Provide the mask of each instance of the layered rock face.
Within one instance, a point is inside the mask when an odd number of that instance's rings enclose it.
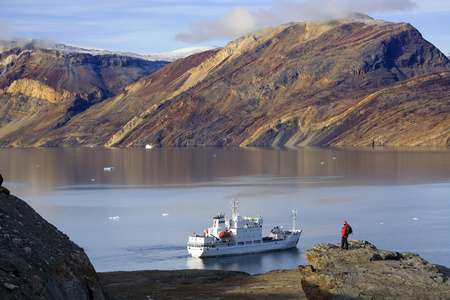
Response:
[[[450,89],[450,60],[431,44],[424,40],[418,31],[409,24],[378,21],[366,19],[336,21],[325,23],[295,22],[265,30],[239,38],[221,49],[208,51],[173,62],[156,72],[128,86],[115,96],[92,106],[81,113],[68,117],[55,106],[42,106],[43,101],[17,97],[10,99],[12,94],[4,88],[5,110],[17,111],[28,117],[19,118],[3,117],[0,132],[1,146],[104,146],[139,147],[149,144],[166,147],[215,146],[297,146],[301,145],[404,146],[426,145],[445,146],[450,144]],[[52,125],[37,119],[31,128],[28,111],[36,111],[31,117],[54,116]],[[70,94],[60,91],[47,99],[59,99]],[[16,84],[23,94],[30,89],[21,82]],[[44,78],[53,78],[48,67]],[[71,81],[68,75],[67,81],[84,86],[83,82]],[[39,128],[39,136],[32,131]]]
[[[157,62],[136,58],[112,54],[94,55],[87,53],[76,53],[46,48],[35,41],[24,43],[11,43],[0,46],[0,145],[11,146],[40,146],[46,134],[66,123],[70,118],[91,106],[113,96],[129,85],[163,67],[169,62]]]
[[[365,241],[352,240],[349,244],[349,250],[341,250],[340,245],[324,244],[316,245],[305,252],[309,266],[300,266],[302,287],[308,299],[450,299],[450,269],[428,263],[416,254],[408,253],[401,253],[376,249],[373,245]]]
[[[449,99],[450,61],[440,51],[423,39],[418,31],[408,24],[366,20],[350,20],[327,23],[298,22],[264,30],[231,42],[221,50],[205,52],[173,63],[144,79],[126,88],[124,92],[90,109],[53,133],[54,142],[58,145],[73,144],[90,145],[133,147],[149,144],[160,146],[261,146],[334,145],[448,145],[450,140]],[[418,127],[424,121],[424,126]]]
[[[0,299],[7,299],[104,299],[102,287],[95,270],[83,250],[72,242],[66,236],[45,220],[23,201],[13,196],[0,192]]]

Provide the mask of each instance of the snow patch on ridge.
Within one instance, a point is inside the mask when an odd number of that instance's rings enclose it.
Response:
[[[218,48],[219,47],[204,46],[184,48],[169,52],[165,52],[146,54],[138,54],[130,52],[111,51],[106,49],[85,47],[78,46],[58,43],[59,44],[55,44],[54,49],[66,52],[73,53],[85,53],[93,55],[117,55],[133,57],[147,60],[152,61],[173,61],[198,53]]]
[[[164,52],[145,54],[138,54],[130,52],[112,51],[106,49],[73,45],[60,43],[48,40],[39,40],[35,39],[31,40],[25,39],[4,39],[0,41],[0,52],[6,51],[15,47],[24,47],[29,50],[38,48],[45,49],[55,50],[67,53],[80,53],[89,54],[94,56],[101,55],[117,55],[131,57],[153,61],[167,61],[171,62],[197,53],[219,48],[220,47],[208,46],[203,46],[184,48],[169,52]]]

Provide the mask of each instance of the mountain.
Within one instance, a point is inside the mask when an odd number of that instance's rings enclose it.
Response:
[[[216,49],[220,48],[219,47],[207,46],[199,46],[197,47],[192,47],[179,49],[172,51],[168,52],[164,52],[140,55],[140,57],[150,60],[155,61],[168,61],[172,62],[179,59],[185,58],[189,56],[194,54],[211,50]]]
[[[14,132],[4,130],[9,123],[0,128],[1,146],[103,146],[140,147],[148,144],[173,147],[215,146],[376,145],[449,145],[450,135],[450,91],[450,60],[424,38],[415,28],[408,24],[365,19],[333,21],[327,23],[307,22],[294,22],[241,37],[221,49],[214,49],[177,60],[146,77],[128,86],[115,96],[94,105],[64,123],[49,130],[43,130],[37,135],[28,129]]]
[[[99,277],[83,249],[70,240],[68,236],[60,231],[54,226],[41,217],[35,210],[24,201],[12,195],[0,192],[0,200],[2,204],[0,208],[0,229],[2,233],[0,237],[0,278],[2,285],[0,292],[0,299],[96,299],[100,300],[109,299],[104,295],[102,286]]]
[[[145,54],[139,54],[128,52],[112,51],[105,49],[94,48],[57,43],[52,43],[48,46],[50,50],[51,49],[58,50],[63,52],[72,53],[84,53],[94,55],[116,55],[136,58],[145,60],[154,61],[159,61],[170,62],[201,52],[214,49],[219,47],[207,46],[201,46],[178,49],[173,51],[168,52],[164,52]]]
[[[76,114],[85,110],[89,107],[113,96],[129,85],[170,63],[166,61],[150,61],[146,59],[122,55],[110,52],[96,53],[85,51],[81,48],[69,47],[59,44],[50,44],[43,41],[33,40],[11,40],[0,44],[0,138],[3,144],[15,141],[17,135],[31,135],[39,138],[43,132],[49,132],[65,123]]]

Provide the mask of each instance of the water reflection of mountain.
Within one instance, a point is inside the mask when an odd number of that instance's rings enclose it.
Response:
[[[447,148],[374,148],[355,149],[339,148],[312,148],[307,147],[291,149],[256,148],[190,148],[184,149],[170,148],[146,150],[142,149],[64,148],[38,148],[0,149],[2,173],[6,182],[31,184],[25,192],[35,195],[42,194],[62,186],[87,185],[128,185],[140,188],[192,184],[213,186],[227,184],[240,184],[239,178],[251,177],[263,179],[260,184],[293,184],[298,188],[343,185],[404,184],[411,184],[439,182],[448,177],[448,168],[450,161]],[[105,172],[104,167],[115,167],[114,171]]]

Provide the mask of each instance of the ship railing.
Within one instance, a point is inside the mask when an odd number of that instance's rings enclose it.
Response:
[[[194,247],[209,248],[213,248],[216,246],[213,244],[209,244],[193,243],[188,243],[187,246],[190,247]]]

